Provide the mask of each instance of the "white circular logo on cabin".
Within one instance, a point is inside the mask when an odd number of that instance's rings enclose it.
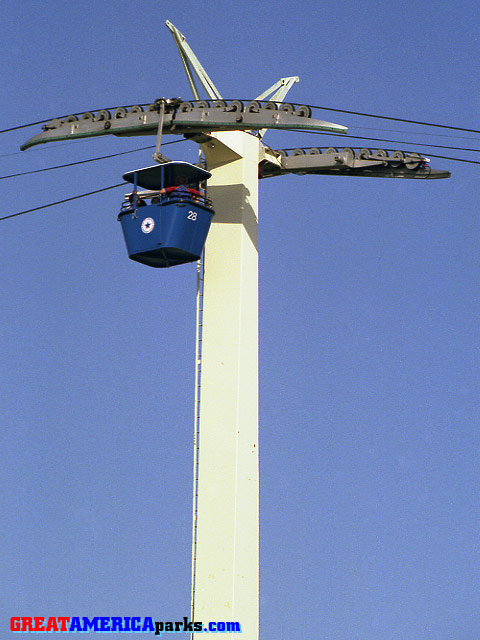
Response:
[[[147,233],[149,233],[153,231],[155,224],[154,220],[150,217],[147,217],[142,221],[141,226],[142,232]]]

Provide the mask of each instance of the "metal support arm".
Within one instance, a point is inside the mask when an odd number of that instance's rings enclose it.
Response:
[[[315,147],[308,149],[296,149],[290,154],[283,150],[277,151],[266,148],[259,158],[259,178],[272,177],[293,173],[299,175],[311,174],[338,175],[362,177],[368,177],[437,179],[450,177],[450,172],[446,171],[431,169],[429,165],[429,159],[415,152],[394,151],[391,155],[384,149],[378,149],[373,153],[368,149],[360,149],[357,153],[351,148],[345,148],[340,151],[334,148],[321,149]]]
[[[163,134],[186,134],[204,131],[258,130],[264,128],[295,130],[308,130],[329,131],[340,134],[347,133],[346,127],[310,117],[310,111],[302,105],[297,108],[290,104],[283,104],[279,110],[264,107],[255,100],[245,105],[237,99],[228,104],[222,100],[211,104],[205,101],[197,103],[161,99],[150,105],[145,111],[138,105],[130,109],[118,108],[112,114],[106,110],[101,110],[95,114],[90,112],[78,116],[69,116],[63,119],[56,118],[43,126],[44,131],[27,141],[20,149],[25,150],[37,144],[47,142],[112,134],[119,136],[158,135],[160,105],[165,104],[165,111],[163,119]]]
[[[168,19],[165,24],[172,34],[175,42],[180,54],[181,58],[193,95],[197,101],[200,97],[194,79],[193,72],[196,74],[207,95],[211,99],[220,99],[221,95],[211,79],[188,44],[185,37]]]

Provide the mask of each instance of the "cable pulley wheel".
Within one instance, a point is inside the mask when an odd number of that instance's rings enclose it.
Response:
[[[86,112],[81,115],[80,120],[86,120],[93,121],[95,118],[95,114],[92,112]]]
[[[198,109],[206,109],[210,108],[210,105],[208,101],[202,100],[200,100],[195,103],[195,108]]]
[[[372,154],[372,150],[367,148],[361,148],[357,153],[357,160],[367,160]]]
[[[390,157],[389,156],[387,151],[383,149],[376,149],[373,155],[375,159],[379,159],[379,160]]]
[[[227,110],[231,112],[231,111],[236,112],[243,112],[244,106],[242,101],[238,100],[234,100],[229,103]]]
[[[280,112],[285,113],[291,115],[294,113],[294,108],[292,104],[288,103],[282,103],[279,107],[279,109],[278,109]]]
[[[183,102],[179,105],[178,110],[181,113],[186,113],[191,111],[195,108],[192,102],[185,101],[187,102]]]
[[[110,120],[111,116],[110,112],[108,110],[104,109],[99,111],[98,111],[94,121],[97,121]]]
[[[413,152],[408,152],[408,154],[405,159],[406,160],[405,165],[408,169],[413,170],[417,169],[420,165],[422,160],[422,158],[419,153]],[[413,158],[418,158],[418,160],[413,160]]]
[[[138,105],[134,105],[129,109],[129,113],[142,113],[144,110],[142,106]]]
[[[331,147],[326,149],[325,148],[324,154],[337,154],[339,149]]]
[[[47,130],[54,129],[62,125],[62,120],[59,118],[55,118],[50,121],[42,125],[42,130],[46,131]]]
[[[266,110],[275,111],[276,111],[278,107],[276,103],[271,101],[267,101],[269,102],[264,103],[262,108]]]
[[[304,156],[305,154],[305,153],[304,149],[300,148],[296,148],[298,149],[294,149],[291,155],[294,156]]]
[[[248,102],[245,107],[245,112],[250,113],[259,113],[261,108],[261,106],[259,102],[255,100]]]
[[[65,118],[64,122],[74,122],[78,121],[78,117],[75,115],[70,115]]]
[[[222,100],[216,100],[212,102],[212,108],[217,109],[225,109],[227,105],[226,101]]]
[[[123,107],[119,107],[115,109],[113,113],[113,119],[118,119],[126,117],[127,113],[127,109]]]
[[[353,149],[351,148],[343,148],[340,152],[341,159],[343,160],[344,164],[348,165],[348,166],[352,167],[355,159],[355,154]]]
[[[295,109],[294,114],[295,116],[310,118],[312,114],[312,111],[310,107],[306,105],[300,105]]]
[[[320,148],[313,147],[308,150],[307,155],[320,155],[322,152]]]
[[[401,151],[395,151],[391,154],[391,158],[395,160],[395,161],[390,162],[390,166],[394,168],[398,168],[400,166],[404,163],[405,154]]]

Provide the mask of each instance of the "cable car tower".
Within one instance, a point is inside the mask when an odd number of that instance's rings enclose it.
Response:
[[[288,91],[299,79],[295,77],[283,78],[246,105],[239,100],[225,101],[178,29],[167,21],[176,44],[194,97],[192,101],[160,98],[148,106],[119,107],[112,112],[103,110],[55,119],[43,126],[43,131],[25,143],[22,149],[46,142],[112,134],[118,136],[156,135],[157,143],[154,158],[161,166],[169,160],[160,153],[162,134],[181,134],[199,144],[205,160],[204,174],[209,174],[206,211],[215,210],[206,241],[203,269],[198,268],[197,315],[197,345],[195,414],[191,619],[207,623],[211,621],[240,621],[243,640],[258,640],[259,499],[258,442],[258,180],[290,173],[425,179],[450,177],[449,172],[430,169],[427,158],[412,152],[361,149],[355,154],[352,148],[297,149],[290,155],[284,151],[271,149],[261,141],[267,129],[324,131],[339,134],[347,133],[346,127],[312,118],[311,107],[282,102]],[[134,183],[135,203],[132,214],[141,218],[136,199],[137,178],[145,181],[146,188],[157,188],[158,171],[153,167],[125,174],[124,178]],[[164,252],[159,259],[149,253],[150,266],[170,266],[170,253]],[[129,250],[131,256],[147,250],[137,228],[135,240]],[[191,261],[201,249],[198,244],[173,264]],[[139,222],[149,234],[155,219],[150,216]],[[200,99],[196,79],[207,94],[208,100]],[[201,634],[194,632],[191,639],[199,638]],[[125,227],[135,223],[125,219]]]

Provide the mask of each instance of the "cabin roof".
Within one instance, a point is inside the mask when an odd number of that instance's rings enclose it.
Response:
[[[158,190],[163,187],[174,186],[179,176],[185,176],[189,181],[198,182],[205,180],[211,177],[211,173],[187,162],[181,161],[171,162],[130,171],[123,174],[123,179],[133,184],[135,183],[135,173],[137,177],[137,185],[143,188],[153,190]]]

